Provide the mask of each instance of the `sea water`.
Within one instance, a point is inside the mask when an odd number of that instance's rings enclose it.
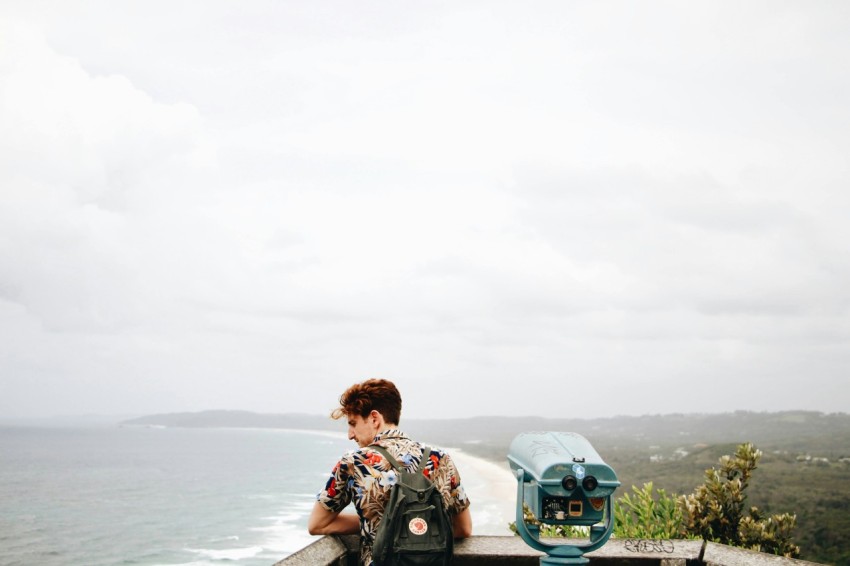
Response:
[[[43,566],[90,565],[208,565],[269,566],[316,539],[306,534],[307,517],[331,468],[342,453],[355,447],[341,434],[265,429],[188,429],[109,426],[84,428],[0,427],[0,566],[39,564]],[[477,532],[490,534],[503,528],[507,534],[504,506],[485,497],[479,499]],[[498,484],[484,462],[474,460],[461,470],[465,484],[488,486],[487,494]]]

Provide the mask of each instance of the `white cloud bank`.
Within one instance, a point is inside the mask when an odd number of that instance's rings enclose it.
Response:
[[[229,4],[210,3],[202,14],[179,2],[164,19],[165,4],[92,4],[85,14],[49,2],[1,12],[0,86],[0,415],[128,413],[215,408],[325,412],[350,381],[382,375],[400,383],[409,415],[530,414],[581,416],[653,412],[792,409],[845,410],[850,400],[845,375],[850,363],[850,251],[848,172],[850,83],[841,62],[850,52],[847,11],[839,4],[641,6],[626,14],[607,6],[518,8],[509,4],[425,7],[369,13],[342,3],[324,11],[283,4],[252,4],[236,15]]]

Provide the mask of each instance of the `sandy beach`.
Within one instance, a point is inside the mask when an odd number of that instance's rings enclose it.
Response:
[[[516,480],[511,472],[507,462],[500,464],[471,455],[458,448],[447,449],[452,456],[461,475],[461,480],[471,501],[471,510],[473,521],[473,531],[475,535],[511,535],[508,525],[515,520]]]

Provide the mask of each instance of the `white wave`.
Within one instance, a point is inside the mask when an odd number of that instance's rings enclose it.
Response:
[[[261,493],[263,494],[250,494],[245,497],[250,500],[273,500],[278,498],[281,496],[278,494]]]
[[[263,517],[263,520],[270,521],[276,524],[290,523],[294,523],[306,515],[307,514],[301,513],[288,513],[285,514],[267,517]],[[269,527],[258,527],[251,530],[260,530]]]
[[[281,492],[280,495],[286,498],[302,498],[300,499],[307,498],[313,499],[315,498],[314,494],[310,494],[302,492]]]
[[[278,560],[301,549],[315,541],[318,537],[308,534],[306,528],[306,519],[312,506],[311,500],[309,506],[299,503],[287,506],[279,515],[264,518],[268,525],[254,527],[249,530],[255,532],[262,533],[262,544],[267,554],[272,555]],[[299,508],[299,512],[293,512],[293,508]]]
[[[267,551],[271,551],[281,558],[303,548],[318,538],[308,534],[305,527],[288,523],[281,523],[265,527],[257,527],[250,530],[263,533],[263,546]]]
[[[316,500],[316,496],[310,496],[309,499],[303,501],[291,503],[289,507],[296,511],[297,511],[304,515],[309,515],[315,504]]]
[[[231,560],[236,561],[254,557],[264,551],[263,546],[251,546],[253,547],[217,550],[213,549],[192,549],[188,548],[184,550],[215,560]]]
[[[214,537],[208,540],[210,542],[235,541],[240,539],[238,535],[230,535],[232,536]]]

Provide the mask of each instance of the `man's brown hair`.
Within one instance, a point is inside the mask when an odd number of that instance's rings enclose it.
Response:
[[[384,418],[385,422],[392,424],[399,424],[402,402],[400,394],[393,382],[383,379],[369,379],[363,382],[353,385],[346,390],[339,399],[340,407],[332,412],[331,417],[337,419],[347,416],[358,415],[365,418],[373,410],[378,411]]]

